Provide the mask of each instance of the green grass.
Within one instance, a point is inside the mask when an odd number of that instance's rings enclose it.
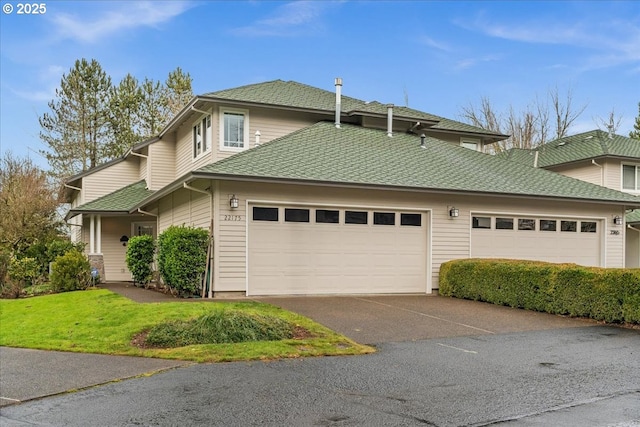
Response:
[[[107,290],[88,290],[49,295],[17,300],[0,300],[0,345],[4,346],[63,351],[165,358],[205,362],[270,359],[312,356],[365,354],[375,351],[370,347],[358,344],[307,318],[270,305],[256,302],[180,302],[140,304]],[[313,336],[308,338],[226,344],[193,345],[166,349],[138,348],[130,343],[134,336],[159,324],[169,321],[192,319],[221,310],[235,310],[250,314],[278,317],[307,330]]]

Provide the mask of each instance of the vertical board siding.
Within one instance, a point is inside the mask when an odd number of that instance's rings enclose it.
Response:
[[[147,180],[148,166],[147,168],[148,162],[148,158],[138,157],[139,161],[139,171],[138,180]]]
[[[138,158],[134,157],[121,162],[116,163],[83,178],[83,186],[84,191],[83,198],[83,203],[86,203],[113,192],[119,189],[136,182],[139,180],[139,165]]]
[[[175,156],[175,140],[170,136],[165,136],[164,139],[152,143],[149,147],[150,177],[149,181],[150,189],[156,191],[172,182],[176,177]]]
[[[611,160],[607,160],[604,164],[605,170],[605,182],[604,186],[610,188],[618,190],[622,190],[622,162],[618,161]]]

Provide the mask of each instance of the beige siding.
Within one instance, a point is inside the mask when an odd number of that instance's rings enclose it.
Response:
[[[605,168],[602,162],[597,162],[599,165],[595,165],[589,161],[590,162],[583,162],[575,164],[549,168],[548,169],[561,174],[567,176],[601,186],[605,184]]]
[[[215,152],[215,144],[217,143],[216,134],[215,119],[212,115],[212,140],[209,144],[213,147],[208,152],[203,154],[195,160],[193,156],[193,127],[203,116],[199,114],[194,114],[176,131],[176,148],[175,152],[176,164],[176,170],[175,179],[191,171],[197,169],[214,161],[213,153]]]
[[[640,232],[637,228],[626,229],[625,265],[626,268],[640,268]]]
[[[255,145],[255,135],[256,131],[260,131],[260,142],[265,143],[311,125],[323,119],[318,115],[309,113],[275,110],[255,107],[250,109],[248,114],[249,126],[249,141],[248,148],[253,148]],[[237,151],[225,150],[221,150],[220,125],[220,109],[217,109],[216,113],[213,118],[214,144],[214,149],[217,149],[216,158],[219,160],[230,156],[238,152]]]
[[[148,175],[148,158],[138,157],[139,161],[139,173],[138,180],[146,180]]]
[[[208,230],[210,226],[211,216],[211,196],[201,193],[185,189],[181,189],[163,198],[159,201],[158,220],[159,228],[158,232],[160,233],[172,225],[184,225],[207,229]]]
[[[606,187],[622,191],[622,166],[623,162],[616,160],[608,160],[604,163],[605,171],[605,185]],[[630,164],[635,164],[633,163],[627,163]]]
[[[123,246],[119,239],[124,235],[131,237],[131,221],[129,218],[123,219],[115,217],[111,218],[102,217],[102,250],[105,266],[105,279],[111,281],[117,280],[128,281],[132,280],[131,272],[127,269],[125,259],[127,246]]]
[[[451,259],[468,258],[470,253],[471,212],[488,212],[506,214],[529,214],[538,216],[571,217],[584,217],[586,211],[589,217],[601,218],[604,226],[603,263],[605,267],[622,267],[624,262],[624,238],[622,227],[613,225],[611,218],[622,213],[620,208],[592,204],[535,200],[519,198],[431,195],[421,193],[329,188],[306,186],[263,184],[232,183],[221,182],[216,200],[219,207],[217,217],[219,231],[215,244],[216,266],[214,291],[244,291],[246,287],[246,214],[246,200],[290,203],[324,204],[338,206],[379,206],[422,210],[431,212],[430,234],[432,263],[431,268],[433,289],[438,287],[438,275],[440,264]],[[233,210],[229,209],[228,198],[235,193],[240,200],[240,208]],[[449,206],[456,206],[460,211],[460,216],[452,220],[448,215]],[[620,234],[610,234],[610,230],[617,230]]]
[[[83,182],[82,187],[84,188],[83,203],[91,201],[138,181],[139,179],[139,162],[137,157],[130,157],[129,159],[114,164],[109,167],[105,168],[83,178]]]
[[[165,136],[163,139],[155,142],[149,146],[150,178],[148,183],[151,190],[157,191],[176,179],[176,165],[175,167],[176,151],[174,136]]]

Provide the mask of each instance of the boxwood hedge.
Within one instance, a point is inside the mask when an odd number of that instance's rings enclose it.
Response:
[[[573,264],[556,264],[532,261],[492,259],[465,259],[446,262],[441,265],[439,294],[544,312],[579,317],[585,317],[612,323],[640,323],[640,269],[625,269],[586,267]]]

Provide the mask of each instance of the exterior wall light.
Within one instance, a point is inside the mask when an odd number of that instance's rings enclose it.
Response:
[[[122,246],[126,246],[128,241],[129,241],[129,240],[128,236],[124,235],[120,238],[120,242],[122,243]]]
[[[621,216],[617,215],[613,218],[613,223],[616,225],[621,225],[623,224],[623,220]]]
[[[449,215],[451,218],[455,218],[459,217],[459,209],[454,207],[451,207],[449,210]]]
[[[237,209],[239,205],[239,201],[235,194],[229,199],[230,208],[235,209]]]

